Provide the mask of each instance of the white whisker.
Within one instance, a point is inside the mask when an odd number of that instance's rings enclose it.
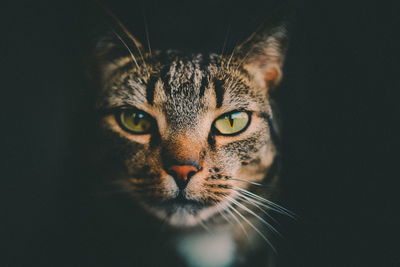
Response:
[[[216,206],[219,208],[217,209],[219,214],[222,216],[227,223],[232,224],[232,223],[226,216],[224,213],[225,209],[225,207],[223,207],[220,203],[219,205],[216,201]]]
[[[138,51],[140,56],[143,61],[143,63],[148,74],[150,77],[150,74],[146,63],[143,56],[140,48],[141,44],[138,41],[127,29],[124,25],[110,10],[100,3],[102,7],[107,13],[109,15],[112,17],[119,27],[125,34],[134,44]],[[113,32],[124,45],[128,50],[135,62],[136,66],[140,69],[139,65],[128,46],[118,34],[113,30]]]
[[[256,227],[236,209],[235,208],[231,206],[230,208],[239,216],[251,227],[265,240],[275,253],[277,253],[277,252],[275,248],[265,235]]]
[[[257,208],[272,220],[275,222],[273,223],[279,224],[275,218],[274,218],[254,200],[245,196],[238,192],[238,196],[244,201],[256,207]]]
[[[200,218],[199,223],[208,233],[212,233],[211,229],[210,229]]]
[[[150,44],[149,34],[147,21],[146,16],[144,10],[143,12],[144,24],[146,37],[147,41],[148,48],[149,50],[150,56],[152,56],[152,52]]]
[[[239,71],[237,70],[243,65],[247,58],[250,54],[250,53],[252,50],[252,49],[248,51],[238,65],[235,71]]]
[[[228,206],[226,210],[233,218],[239,225],[242,230],[247,237],[249,237],[249,236],[245,228],[238,218],[236,216],[230,209],[234,207],[232,207]]]
[[[296,214],[285,208],[271,201],[261,197],[260,196],[249,191],[241,188],[235,187],[234,189],[240,190],[242,192],[246,195],[252,198],[254,198],[271,206],[271,208],[275,208],[276,210],[277,211],[290,217],[294,219],[297,219],[298,217]]]
[[[138,47],[134,41],[132,41],[136,46],[136,47],[143,62],[145,69],[146,70],[149,77],[150,77],[150,74],[148,66],[144,58],[140,48]]]
[[[226,69],[227,68],[228,70],[231,61],[235,52],[236,49],[234,48],[227,63]]]
[[[230,201],[234,203],[238,206],[254,216],[267,226],[270,229],[275,233],[282,238],[282,235],[269,223],[261,217],[254,212],[238,201],[231,197],[227,196],[227,197]]]
[[[244,179],[236,178],[228,178],[228,180],[232,180],[244,182],[254,185],[260,186],[264,186],[262,184],[255,182],[249,181]]]
[[[282,214],[288,216],[292,218],[290,214],[288,214],[285,212],[279,209],[275,208],[272,206],[261,202],[256,199],[252,198],[249,196],[244,195],[241,193],[237,191],[236,191],[238,195],[243,197],[247,197],[248,200],[253,202],[269,210],[271,210]]]
[[[112,30],[113,32],[116,36],[122,43],[126,48],[130,54],[131,57],[134,62],[138,68],[140,68],[136,59],[129,47],[126,43],[121,37],[120,35],[113,30]]]

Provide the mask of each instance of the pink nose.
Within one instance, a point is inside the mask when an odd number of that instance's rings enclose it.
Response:
[[[199,171],[195,166],[189,165],[173,165],[168,168],[168,173],[173,176],[179,188],[182,190],[184,189],[192,176]]]

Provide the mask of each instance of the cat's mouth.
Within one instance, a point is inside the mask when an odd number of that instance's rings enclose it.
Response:
[[[201,215],[202,211],[206,210],[210,206],[200,201],[188,199],[183,193],[179,193],[176,197],[165,200],[157,204],[151,206],[150,208],[154,213],[156,215],[162,219],[169,222],[171,225],[180,226],[193,226],[197,224]]]
[[[178,192],[180,193],[175,197],[164,201],[159,205],[163,208],[167,210],[171,210],[171,212],[174,212],[174,210],[179,209],[185,208],[186,209],[191,209],[193,213],[207,206],[203,203],[199,201],[194,200],[186,198],[182,192]]]

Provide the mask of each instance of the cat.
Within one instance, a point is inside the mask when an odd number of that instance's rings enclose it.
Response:
[[[275,109],[269,92],[282,80],[282,68],[288,43],[286,24],[278,21],[262,27],[227,55],[212,53],[187,53],[173,50],[153,51],[147,49],[120,23],[120,31],[113,31],[101,38],[96,45],[90,65],[90,80],[96,90],[95,105],[98,116],[97,127],[98,137],[93,148],[93,168],[96,173],[94,184],[114,184],[116,193],[103,198],[103,203],[97,206],[104,217],[94,217],[93,235],[97,242],[89,266],[253,266],[257,263],[266,266],[273,266],[274,245],[272,241],[277,232],[274,228],[271,213],[275,212],[290,215],[289,211],[271,201],[277,190],[278,148]]]

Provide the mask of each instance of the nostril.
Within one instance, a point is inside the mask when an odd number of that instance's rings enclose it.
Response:
[[[187,175],[187,179],[189,179],[197,173],[194,171],[190,171]]]
[[[189,165],[173,165],[175,166],[170,166],[167,171],[167,173],[171,175],[175,180],[178,186],[181,190],[185,188],[191,177],[192,177],[199,171],[195,166]]]

